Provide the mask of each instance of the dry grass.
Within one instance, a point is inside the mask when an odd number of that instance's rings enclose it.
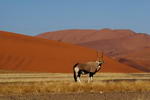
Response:
[[[96,74],[94,78],[94,82],[90,83],[86,83],[87,79],[87,76],[85,76],[81,77],[82,81],[82,83],[76,83],[73,81],[73,77],[72,74],[52,73],[4,73],[0,74],[0,95],[19,94],[24,94],[31,93],[29,94],[48,93],[71,93],[76,92],[74,93],[91,92],[96,92],[100,93],[107,92],[116,92],[135,91],[137,92],[142,91],[150,91],[150,74],[148,73],[127,73],[129,74],[121,73],[101,73]]]
[[[25,94],[29,93],[33,94],[44,93],[69,93],[76,92],[74,93],[91,92],[97,92],[101,93],[106,92],[114,92],[120,91],[118,92],[135,91],[142,91],[140,92],[146,91],[150,91],[150,81],[136,81],[132,82],[126,81],[122,81],[120,82],[99,82],[87,83],[83,83],[65,82],[45,82],[27,83],[20,83],[0,84],[0,93],[1,95],[18,94]]]
[[[17,82],[39,82],[44,81],[42,82],[53,81],[60,81],[58,82],[66,81],[64,82],[68,81],[72,82],[73,81],[73,77],[72,73],[65,73],[67,74],[61,73],[0,73],[0,83],[4,83]],[[109,80],[107,81],[114,80],[150,80],[150,73],[97,73],[94,77],[94,82],[97,81],[105,81]],[[81,77],[82,81],[87,81],[88,77],[87,75]]]

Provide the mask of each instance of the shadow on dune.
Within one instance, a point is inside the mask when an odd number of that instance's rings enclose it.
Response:
[[[124,58],[120,58],[118,61],[121,63],[128,65],[132,67],[140,70],[146,72],[150,72],[150,69],[144,67],[140,65],[135,62]]]

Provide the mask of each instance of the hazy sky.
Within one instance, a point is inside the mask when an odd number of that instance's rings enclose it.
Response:
[[[11,31],[11,32],[22,33],[29,35],[35,35],[44,32],[57,30],[68,29],[99,29],[103,28],[122,29],[131,29],[137,32],[150,33],[150,0],[0,0],[0,30]]]

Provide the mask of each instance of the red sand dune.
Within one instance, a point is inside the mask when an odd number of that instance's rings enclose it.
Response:
[[[150,37],[149,35],[139,34],[135,34],[135,35],[127,37],[124,37],[116,39],[99,40],[98,40],[90,42],[83,43],[79,44],[87,47],[91,47],[96,49],[105,51],[107,55],[111,56],[115,58],[119,56],[119,57],[122,56],[132,53],[136,51],[141,50],[145,48],[149,48],[150,46]]]
[[[77,62],[84,62],[94,60],[96,60],[96,55],[97,55],[95,50],[82,47],[70,44],[40,38],[36,37],[27,36],[13,33],[9,32],[0,31],[0,69],[11,70],[23,71],[38,72],[51,72],[64,73],[72,72],[72,66]],[[105,63],[101,71],[104,72],[141,72],[138,70],[130,67],[113,60],[106,56],[104,56],[104,59]]]
[[[135,52],[135,51],[139,51],[143,56],[147,56],[150,52],[150,51],[144,52],[143,49],[148,48],[150,48],[150,35],[145,34],[141,34],[134,32],[130,30],[117,30],[107,29],[103,29],[101,30],[65,30],[52,32],[48,32],[41,34],[38,35],[38,38],[39,37],[56,40],[77,44],[90,48],[93,48],[97,50],[104,51],[107,56],[110,56],[117,60],[120,59],[127,59],[126,57],[131,54]],[[146,61],[138,60],[133,60],[137,57],[137,58],[140,57],[137,53],[132,60],[132,61],[136,61],[135,62],[137,66],[140,62],[140,67],[144,67],[145,68],[149,67],[150,69],[150,62],[146,62],[150,59],[149,58],[145,58]],[[125,64],[132,65],[134,64],[128,64],[131,62],[129,62]],[[149,72],[150,72],[150,71],[146,70]],[[134,67],[136,66],[131,66]],[[145,71],[144,69],[143,71]]]
[[[125,64],[129,65],[135,68],[142,70],[146,72],[150,72],[150,58],[147,56],[150,56],[150,37],[149,35],[141,34],[135,34],[135,35],[128,37],[124,37],[116,39],[103,40],[99,40],[85,43],[81,44],[80,45],[99,50],[105,51],[105,54],[114,58],[120,62],[123,63],[124,63],[124,60],[123,61],[123,62],[119,59],[127,59]],[[134,53],[134,57],[133,55]]]
[[[120,58],[119,60],[121,63],[128,64],[135,67],[135,68],[140,69],[146,72],[150,72],[150,48],[146,48],[138,51],[135,51],[131,54],[124,56],[124,58]]]

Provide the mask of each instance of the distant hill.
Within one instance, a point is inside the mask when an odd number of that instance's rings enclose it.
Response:
[[[64,42],[76,44],[90,48],[92,48],[100,51],[104,51],[107,56],[110,56],[119,61],[121,61],[121,63],[123,63],[121,59],[126,59],[126,64],[131,66],[134,67],[136,65],[132,66],[134,64],[129,64],[132,62],[136,63],[137,68],[147,72],[150,72],[150,66],[149,57],[144,57],[147,56],[150,52],[148,49],[146,53],[142,51],[144,51],[149,48],[150,48],[150,35],[142,33],[137,33],[131,30],[119,29],[114,29],[116,30],[110,29],[92,30],[83,30],[79,29],[81,30],[65,30],[52,32],[48,32],[40,34],[36,37],[46,38],[46,39],[62,41]],[[130,58],[126,56],[130,55],[136,51],[138,51],[140,54],[135,55],[134,57],[135,58],[131,57]],[[135,59],[141,57],[142,54],[145,60],[145,61],[138,60],[138,61]],[[127,62],[128,60],[128,64]]]
[[[80,30],[76,29],[71,29],[73,30],[63,30],[51,32],[40,33],[42,34],[37,35],[37,37],[40,37],[52,40],[57,40],[61,41],[66,42],[77,44],[89,42],[98,40],[113,39],[119,38],[127,36],[130,36],[136,34],[133,31],[129,30],[113,30],[109,29],[95,30],[90,30],[78,29]],[[120,34],[122,33],[127,33],[125,34]]]
[[[57,41],[44,39],[36,37],[22,35],[10,32],[0,31],[0,69],[7,70],[23,71],[36,72],[45,72],[64,73],[68,73],[72,72],[72,67],[75,63],[80,62],[93,61],[97,59],[97,54],[95,50],[79,46],[66,43],[59,42]],[[129,66],[120,63],[106,56],[104,56],[105,63],[101,71],[104,72],[140,72],[140,71]]]

